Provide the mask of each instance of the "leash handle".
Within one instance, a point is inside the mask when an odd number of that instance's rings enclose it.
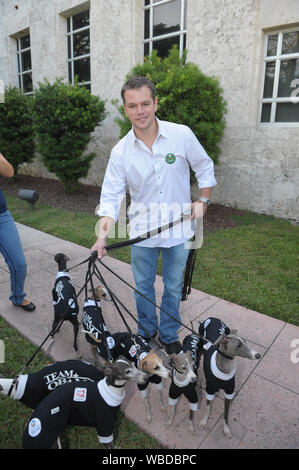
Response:
[[[175,221],[169,223],[152,230],[132,239],[126,240],[121,242],[117,242],[113,244],[105,246],[106,251],[109,251],[127,246],[138,243],[149,238],[153,237],[158,234],[159,234],[164,231],[172,228],[176,225],[190,219],[191,215],[192,214],[185,214],[183,213],[180,218]]]

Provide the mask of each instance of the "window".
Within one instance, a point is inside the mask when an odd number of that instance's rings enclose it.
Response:
[[[143,39],[144,49],[144,56],[150,55],[153,49],[157,50],[159,56],[163,57],[167,56],[169,51],[174,44],[178,45],[181,56],[186,45],[186,16],[187,0],[144,0],[144,13],[143,17],[144,29]]]
[[[264,68],[263,95],[262,94],[260,121],[265,124],[284,123],[299,123],[299,28],[294,30],[268,34],[265,39]]]
[[[84,84],[90,91],[90,37],[89,14],[89,10],[88,10],[67,18],[67,40],[68,62],[68,81],[73,85],[75,81],[76,76],[79,84]]]
[[[21,37],[17,39],[17,67],[18,85],[20,89],[24,91],[24,93],[29,95],[33,93],[32,72],[31,55],[30,38],[30,34]]]

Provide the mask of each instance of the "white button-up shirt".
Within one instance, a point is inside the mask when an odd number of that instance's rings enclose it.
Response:
[[[190,181],[189,164],[195,173],[199,188],[211,187],[217,184],[214,175],[214,167],[213,162],[199,142],[193,132],[186,126],[157,119],[158,125],[158,134],[151,151],[143,142],[136,137],[133,128],[112,150],[102,187],[99,209],[96,213],[100,216],[108,216],[117,221],[120,207],[128,185],[131,201],[131,205],[128,212],[130,228],[130,238],[134,238],[180,217],[182,213],[191,212]],[[192,237],[193,231],[190,221],[176,226],[138,244],[140,246],[154,247],[155,246],[170,247],[184,242]]]

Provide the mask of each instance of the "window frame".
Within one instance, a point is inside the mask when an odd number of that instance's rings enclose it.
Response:
[[[85,58],[89,58],[91,63],[91,52],[78,56],[74,57],[74,34],[75,34],[89,30],[89,47],[90,45],[90,24],[81,28],[73,30],[73,17],[78,14],[83,13],[87,11],[89,12],[89,19],[90,17],[90,8],[86,9],[68,16],[67,17],[66,26],[69,19],[70,23],[70,31],[66,33],[66,40],[67,62],[67,71],[68,83],[74,86],[75,81],[74,64],[76,61],[81,60]],[[84,86],[88,85],[91,90],[91,77],[89,81],[78,82],[79,86]],[[69,55],[68,38],[70,38],[70,46],[71,58]],[[71,78],[69,75],[69,65],[71,62]]]
[[[159,1],[149,0],[149,4],[146,6],[144,0],[142,9],[143,13],[143,29],[142,27],[143,37],[142,43],[143,51],[142,50],[143,56],[145,56],[144,51],[145,45],[149,43],[149,54],[150,56],[154,48],[153,43],[160,40],[176,37],[179,37],[179,45],[180,57],[182,57],[184,49],[184,40],[187,34],[186,19],[187,0],[181,0],[180,30],[175,32],[157,36],[153,36],[153,26],[154,8],[158,6],[164,5],[169,3],[173,0],[163,0]],[[145,11],[149,9],[149,17],[150,15],[149,24],[149,37],[145,39]]]
[[[296,27],[269,31],[264,33],[263,63],[263,74],[261,90],[261,95],[259,107],[259,125],[262,126],[291,127],[299,127],[299,122],[275,122],[275,119],[277,104],[282,103],[290,103],[295,101],[299,105],[299,96],[293,97],[278,97],[278,92],[281,62],[286,59],[299,59],[299,52],[288,54],[282,54],[283,35],[287,33],[299,31],[299,25]],[[272,98],[263,98],[266,75],[266,66],[268,62],[275,62],[275,68],[273,86]],[[278,40],[276,54],[277,55],[267,56],[269,37],[274,35],[278,35]],[[268,122],[262,122],[262,110],[263,104],[271,104],[270,121]]]
[[[16,38],[16,55],[17,77],[17,83],[18,87],[25,95],[29,96],[33,94],[33,79],[32,75],[33,69],[32,69],[31,46],[31,42],[30,31],[27,32],[21,35]],[[31,69],[27,70],[22,70],[22,54],[29,51],[30,53]],[[31,74],[32,87],[32,91],[28,92],[25,91],[24,87],[24,83],[23,76],[29,74]],[[30,42],[30,46],[23,49],[21,49],[21,41],[25,36],[29,36]]]

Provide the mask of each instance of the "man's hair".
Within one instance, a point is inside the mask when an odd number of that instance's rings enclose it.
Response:
[[[124,96],[126,91],[129,90],[140,88],[144,86],[148,87],[150,90],[153,100],[155,100],[156,95],[156,91],[155,86],[149,79],[143,76],[134,76],[130,78],[129,78],[125,84],[123,86],[121,90],[121,95],[124,105],[125,103],[125,96]]]

